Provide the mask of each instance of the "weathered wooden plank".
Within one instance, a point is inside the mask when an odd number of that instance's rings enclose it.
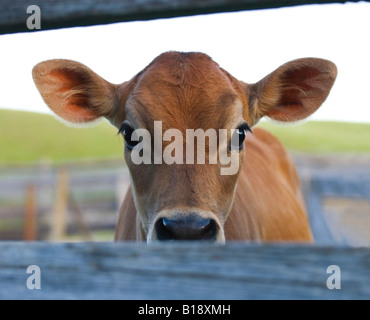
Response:
[[[311,229],[316,243],[321,244],[333,245],[335,242],[323,214],[323,210],[322,199],[321,194],[312,190],[305,195],[306,201],[306,205],[308,213]]]
[[[333,171],[327,170],[325,171],[321,170],[315,173],[311,179],[315,192],[324,196],[341,196],[345,197],[366,198],[370,199],[370,172],[361,172],[354,174],[347,175],[343,174],[339,174],[338,171]]]
[[[36,193],[36,186],[31,184],[26,187],[25,205],[24,210],[24,240],[27,241],[35,241],[37,237],[37,216]]]
[[[318,169],[306,172],[301,175],[301,180],[309,216],[310,223],[314,238],[316,243],[328,245],[335,244],[336,242],[331,233],[329,223],[325,220],[322,201],[327,197],[362,199],[370,200],[370,172],[367,170],[361,170],[357,172],[352,172],[353,170],[346,172],[342,172],[337,169]]]
[[[227,299],[370,299],[370,249],[358,248],[319,247],[295,245],[266,245],[231,243],[224,246],[196,243],[168,243],[149,246],[129,243],[70,243],[64,244],[34,243],[30,244],[5,242],[0,244],[0,299],[186,299]],[[25,284],[29,275],[25,271],[29,265],[38,265],[41,270],[41,290],[29,290]],[[326,283],[329,276],[326,272],[329,265],[338,265],[341,270],[341,290],[328,290]]]
[[[0,3],[0,34],[20,32],[25,32],[29,31],[26,25],[26,21],[29,16],[26,11],[29,5],[38,5],[41,10],[41,30],[45,30],[66,27],[95,25],[126,21],[155,19],[212,13],[271,8],[309,4],[358,2],[358,0],[306,0],[302,1],[296,0],[185,0],[72,0],[42,0],[37,1],[23,0],[2,0]]]

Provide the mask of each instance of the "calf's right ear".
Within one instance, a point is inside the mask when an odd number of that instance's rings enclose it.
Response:
[[[73,123],[86,123],[91,122],[101,117],[112,118],[118,107],[117,86],[110,83],[102,78],[83,64],[69,60],[58,60],[43,61],[33,68],[33,79],[41,95],[45,102],[54,113],[68,122]]]
[[[316,111],[327,98],[337,76],[337,69],[334,63],[327,60],[315,58],[303,58],[286,63],[258,82],[248,86],[249,110],[249,115],[252,123],[256,123],[263,115],[278,121],[288,122],[292,122],[304,119]]]

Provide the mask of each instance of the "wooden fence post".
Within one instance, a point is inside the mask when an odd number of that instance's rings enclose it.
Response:
[[[55,241],[59,241],[63,239],[66,233],[67,229],[67,214],[69,190],[69,175],[67,169],[63,168],[58,171],[57,183],[56,188],[56,195],[54,207],[52,216],[52,220],[50,236],[50,240]]]
[[[91,241],[93,240],[89,227],[84,218],[84,216],[78,205],[78,204],[74,197],[73,197],[71,193],[69,196],[69,200],[71,205],[71,209],[73,210],[73,216],[78,228],[79,232],[81,232],[83,237],[83,241]]]
[[[37,236],[37,222],[36,199],[36,189],[35,185],[28,185],[26,188],[25,212],[24,215],[24,240],[27,241],[32,241],[36,240]]]

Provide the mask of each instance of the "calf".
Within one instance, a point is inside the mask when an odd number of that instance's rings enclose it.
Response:
[[[80,63],[67,60],[52,60],[40,63],[33,70],[34,80],[45,102],[58,116],[71,123],[88,123],[105,116],[125,138],[125,159],[130,172],[131,186],[127,193],[121,209],[115,236],[115,240],[138,240],[150,242],[161,240],[206,240],[220,242],[235,240],[312,242],[312,238],[299,181],[294,164],[277,139],[262,129],[252,127],[264,116],[283,122],[292,122],[304,119],[317,110],[327,97],[336,77],[337,71],[335,65],[330,61],[312,58],[299,59],[286,63],[255,84],[248,84],[238,80],[221,68],[207,55],[200,53],[167,52],[159,56],[142,71],[130,80],[118,85],[111,84]],[[189,131],[204,133],[204,141],[190,142]],[[211,148],[218,156],[208,161],[193,162],[201,155],[211,155]],[[193,145],[193,154],[186,149]],[[229,162],[222,161],[222,154]],[[165,154],[170,160],[165,162]]]

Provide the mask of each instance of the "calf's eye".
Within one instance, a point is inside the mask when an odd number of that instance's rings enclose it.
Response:
[[[118,134],[122,134],[125,140],[126,147],[130,150],[131,150],[137,145],[141,142],[140,141],[134,140],[132,140],[132,135],[134,131],[134,130],[128,121],[124,121],[121,126],[119,130]]]
[[[253,133],[252,131],[246,122],[245,122],[236,129],[232,136],[231,141],[230,149],[233,150],[241,150],[243,147],[246,136],[247,131],[251,131],[249,132]]]

